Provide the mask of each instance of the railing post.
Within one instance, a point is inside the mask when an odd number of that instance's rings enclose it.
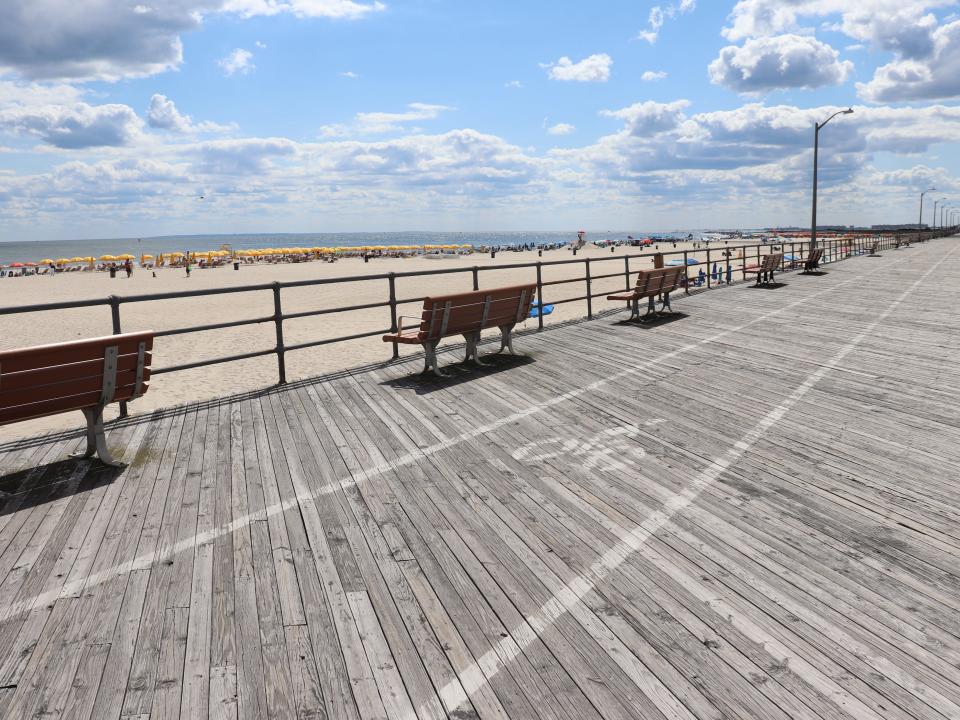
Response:
[[[625,268],[624,272],[625,274],[625,292],[629,292],[631,286],[630,283],[630,277],[629,256],[624,256]]]
[[[709,246],[706,251],[707,281],[707,288],[710,289],[711,287],[712,270],[711,268],[710,253]]]
[[[111,310],[112,330],[113,335],[122,334],[120,316],[120,298],[115,295],[109,295],[109,301]],[[123,418],[128,416],[127,401],[121,401],[119,404],[119,417]]]
[[[473,290],[475,291],[479,291],[479,269],[477,265],[472,268]]]
[[[592,307],[592,284],[590,262],[590,258],[586,258],[585,263],[586,274],[585,274],[587,297],[588,320],[593,318]]]
[[[276,350],[278,366],[278,384],[282,385],[286,383],[285,360],[285,348],[284,344],[282,323],[283,323],[280,291],[281,287],[279,282],[275,281],[272,288],[274,301],[274,317],[276,329]]]
[[[538,331],[543,329],[544,326],[543,311],[544,304],[542,278],[542,262],[538,261],[536,265],[537,298],[539,303],[538,312]]]
[[[683,253],[684,267],[684,273],[685,281],[684,286],[685,294],[689,296],[689,291],[690,279],[688,274],[689,270],[688,257],[688,251],[684,249]]]
[[[392,272],[388,274],[390,311],[391,325],[391,333],[395,334],[398,330],[397,303],[396,292],[395,273]],[[393,359],[399,359],[399,344],[393,341]],[[476,288],[476,273],[475,275],[475,290]]]

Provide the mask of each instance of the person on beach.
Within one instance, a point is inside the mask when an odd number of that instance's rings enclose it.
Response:
[[[186,277],[189,278],[191,273],[191,266],[189,262],[188,261],[185,265]]]
[[[124,265],[125,272],[128,279],[132,276],[133,268],[132,260],[127,259]]]

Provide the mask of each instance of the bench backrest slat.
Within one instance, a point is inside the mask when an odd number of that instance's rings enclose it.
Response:
[[[529,316],[536,285],[527,285],[477,291],[437,297],[429,297],[424,300],[419,338],[423,340],[434,340],[451,335],[460,334],[508,325],[512,326]]]
[[[783,253],[772,253],[765,256],[764,257],[762,265],[762,270],[766,272],[772,271],[777,269],[783,260]]]

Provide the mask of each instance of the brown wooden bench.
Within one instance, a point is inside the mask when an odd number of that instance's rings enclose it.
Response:
[[[817,247],[810,252],[807,257],[799,261],[803,268],[800,274],[807,274],[815,271],[819,269],[820,261],[822,258],[824,250],[820,247]]]
[[[660,295],[662,304],[661,312],[668,309],[672,312],[670,301],[670,293],[682,286],[686,279],[686,267],[680,266],[639,271],[636,285],[633,291],[606,296],[608,300],[623,301],[630,302],[631,311],[630,320],[638,319],[644,319],[657,314],[656,307],[656,298]],[[644,298],[648,298],[648,309],[646,314],[641,318],[639,314],[639,301]]]
[[[749,273],[756,274],[757,278],[756,284],[759,286],[762,282],[765,284],[774,281],[774,273],[780,266],[785,255],[781,252],[779,253],[770,253],[762,258],[760,265],[756,266],[748,266],[743,268],[744,278]]]
[[[875,240],[871,245],[868,250],[868,254],[871,256],[876,256],[880,246],[880,240]]]
[[[78,457],[90,457],[96,454],[107,465],[119,465],[109,453],[104,436],[103,409],[111,403],[132,400],[144,394],[148,387],[154,334],[150,331],[17,349],[0,352],[0,426],[26,420],[77,410],[81,410],[87,422],[87,448]]]
[[[501,346],[499,352],[507,348],[511,354],[515,354],[512,342],[512,332],[515,325],[529,317],[537,285],[531,284],[425,298],[418,327],[407,330],[403,328],[404,317],[400,317],[398,332],[382,336],[384,342],[422,345],[425,353],[424,373],[431,370],[437,375],[443,377],[436,360],[436,347],[443,338],[462,334],[467,344],[465,361],[471,359],[480,366],[477,347],[481,331],[497,327],[501,333]]]

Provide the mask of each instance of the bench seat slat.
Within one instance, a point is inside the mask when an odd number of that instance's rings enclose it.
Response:
[[[17,388],[7,386],[6,381],[0,388],[0,408],[22,405],[90,392],[98,392],[103,386],[102,368],[100,375],[96,375],[78,378],[69,378],[60,382],[43,385]],[[135,384],[137,375],[136,369],[118,371],[116,381],[117,388]],[[143,375],[144,382],[150,378],[150,369],[145,367]]]
[[[75,395],[10,407],[0,407],[0,425],[6,424],[49,415],[96,406],[100,399],[101,390],[94,392]],[[135,389],[133,384],[117,388],[113,401],[116,402],[133,399]],[[144,382],[142,391],[146,391],[148,384]]]
[[[47,367],[51,367],[93,360],[102,360],[104,347],[118,345],[118,356],[137,355],[139,342],[145,342],[147,350],[152,350],[153,333],[147,332],[104,337],[88,340],[47,345],[0,352],[0,373],[5,374]]]
[[[73,380],[81,380],[94,377],[102,380],[103,372],[103,357],[99,359],[22,371],[0,374],[0,394],[9,390],[20,390]],[[121,356],[118,360],[118,373],[129,370],[136,371],[138,357],[135,353]],[[144,367],[149,368],[152,363],[152,353],[146,352],[144,358]]]

